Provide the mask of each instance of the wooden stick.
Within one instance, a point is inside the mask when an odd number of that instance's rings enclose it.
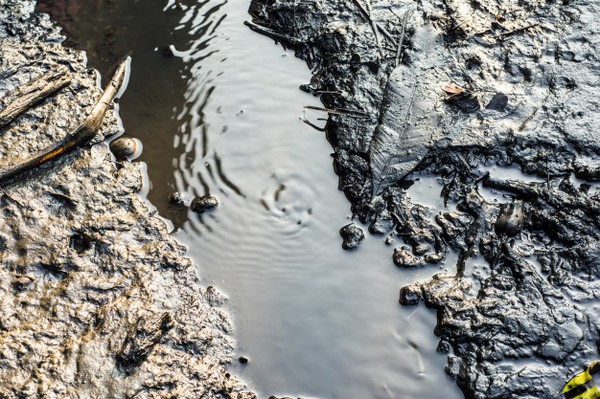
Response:
[[[72,132],[63,139],[57,143],[52,145],[25,159],[18,161],[15,166],[6,166],[0,169],[0,183],[5,183],[10,179],[22,173],[47,162],[62,154],[66,153],[76,148],[84,145],[92,139],[100,128],[105,115],[111,103],[124,81],[127,70],[127,59],[119,65],[110,81],[107,85],[102,95],[91,111],[87,118]]]
[[[409,10],[404,13],[402,28],[401,33],[397,49],[396,58],[396,67],[398,67],[401,61],[402,55],[402,49],[405,38],[406,27],[407,25],[408,19],[412,12],[412,10]]]
[[[63,66],[57,71],[49,72],[26,83],[18,89],[14,100],[9,103],[4,109],[0,111],[0,128],[2,128],[10,123],[19,116],[34,106],[41,101],[55,93],[59,90],[67,85],[71,83],[71,76]]]
[[[370,23],[374,34],[375,40],[379,50],[380,56],[383,57],[383,52],[380,37],[379,38],[378,24],[373,20],[372,15],[372,9],[371,5],[370,0],[366,0],[366,6],[369,18]]]
[[[282,42],[287,42],[290,44],[298,46],[306,43],[296,38],[276,32],[271,29],[262,26],[250,21],[244,21],[244,24],[253,30],[257,32],[265,35],[270,37],[275,40]]]
[[[396,45],[396,41],[389,31],[382,26],[373,21],[371,16],[368,10],[361,4],[359,0],[353,0],[353,1],[357,6],[364,16],[368,22],[376,27],[395,47]]]
[[[368,116],[365,112],[354,110],[342,108],[338,108],[334,109],[326,108],[315,106],[304,106],[305,111],[307,109],[316,111],[320,111],[335,115],[353,115],[365,117]]]
[[[527,26],[519,28],[493,36],[493,38],[497,40],[505,38],[515,34],[524,32],[532,28],[538,27],[540,25],[538,24],[532,24]]]

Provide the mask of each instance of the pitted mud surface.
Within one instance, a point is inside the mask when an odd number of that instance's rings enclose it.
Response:
[[[122,131],[114,111],[110,111],[92,146],[79,149],[1,187],[0,199],[0,398],[46,397],[51,398],[253,398],[242,383],[224,370],[231,360],[232,346],[230,318],[222,307],[226,299],[212,287],[202,287],[190,262],[184,255],[185,249],[169,237],[165,224],[154,215],[136,194],[142,187],[142,170],[138,163],[115,162],[104,139]],[[67,66],[73,77],[72,84],[29,111],[1,131],[0,162],[9,164],[57,141],[84,119],[101,92],[96,83],[97,73],[84,67],[84,53],[61,47],[62,37],[46,15],[34,13],[34,2],[28,1],[0,0],[0,100],[4,107],[19,85],[60,65]]]
[[[420,2],[377,0],[330,1],[254,0],[250,8],[254,29],[293,49],[313,71],[313,79],[301,88],[318,95],[330,113],[325,131],[334,149],[334,164],[340,187],[351,202],[353,212],[374,234],[399,236],[401,243],[391,255],[399,267],[424,267],[457,257],[456,273],[437,274],[431,281],[401,289],[400,300],[405,306],[423,302],[438,311],[439,351],[448,352],[447,374],[455,378],[467,398],[556,398],[569,377],[598,356],[598,291],[600,268],[598,180],[600,147],[593,121],[598,119],[598,3],[590,1],[557,1],[431,0]],[[406,189],[417,182],[419,176],[435,176],[441,185],[438,193],[446,201],[445,209],[433,209],[410,197]]]

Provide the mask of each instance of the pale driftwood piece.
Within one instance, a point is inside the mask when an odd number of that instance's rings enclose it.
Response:
[[[408,19],[412,13],[412,12],[413,11],[409,10],[404,13],[402,28],[400,37],[397,49],[396,60],[396,66],[397,68],[400,64],[402,56],[402,48],[404,43],[407,23],[408,23]]]
[[[0,128],[2,128],[10,123],[19,116],[34,106],[41,101],[55,93],[67,85],[71,83],[71,77],[65,68],[61,68],[57,71],[52,71],[42,75],[26,83],[17,89],[16,93],[11,97],[15,98],[0,112]]]
[[[0,169],[0,183],[4,184],[8,181],[21,173],[43,164],[55,158],[76,148],[84,145],[92,139],[101,126],[105,115],[112,101],[119,90],[125,79],[127,68],[127,61],[123,61],[117,68],[110,81],[107,85],[102,95],[91,111],[87,118],[73,131],[60,141],[37,153],[25,159],[16,161],[14,166],[5,166]]]

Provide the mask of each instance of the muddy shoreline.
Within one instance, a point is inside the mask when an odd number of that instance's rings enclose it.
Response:
[[[251,398],[256,396],[225,369],[232,360],[233,346],[230,318],[223,306],[227,299],[214,288],[202,286],[184,248],[169,236],[166,226],[138,197],[143,177],[141,165],[135,162],[116,162],[105,140],[120,135],[123,130],[113,105],[91,145],[78,149],[17,178],[10,184],[3,186],[0,196],[2,215],[0,234],[1,250],[1,285],[0,396],[5,398],[46,397],[124,397]],[[3,164],[9,164],[59,140],[85,117],[100,94],[97,71],[85,68],[85,53],[62,47],[63,36],[47,15],[34,11],[34,1],[1,0],[0,5],[0,100],[5,106],[18,87],[31,79],[60,65],[67,68],[73,77],[72,84],[27,112],[3,129],[0,150]]]
[[[295,51],[313,72],[313,79],[300,88],[319,96],[329,117],[324,130],[334,150],[334,167],[356,218],[368,225],[371,233],[397,242],[391,256],[399,268],[435,267],[456,254],[455,273],[440,273],[430,281],[400,289],[400,302],[407,307],[423,303],[438,312],[439,351],[448,353],[447,371],[468,398],[558,397],[567,378],[597,357],[600,320],[597,311],[599,230],[597,181],[599,146],[595,138],[598,37],[594,16],[599,12],[597,4],[583,1],[521,2],[437,0],[416,3],[399,1],[299,2],[283,0],[253,0],[250,10],[253,18],[248,27]],[[445,206],[437,210],[413,200],[405,189],[419,182],[420,177],[437,178]]]

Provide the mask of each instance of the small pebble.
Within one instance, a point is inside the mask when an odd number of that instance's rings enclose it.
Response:
[[[246,364],[250,361],[249,360],[247,357],[241,356],[242,357],[238,357],[240,358],[238,359],[241,364]]]
[[[422,295],[421,288],[418,286],[406,286],[401,288],[400,293],[399,303],[405,306],[415,305],[419,303],[421,299]]]
[[[195,197],[190,206],[192,211],[200,214],[212,209],[219,205],[219,201],[217,197],[212,195],[203,195],[205,196]]]
[[[393,258],[394,265],[405,268],[412,268],[418,266],[419,264],[418,258],[411,254],[409,250],[405,247],[400,248],[396,248],[394,251]]]
[[[346,250],[351,250],[357,248],[361,244],[365,237],[364,231],[354,223],[345,226],[340,229],[340,235],[343,240],[342,247]]]
[[[429,254],[425,255],[424,259],[426,263],[432,264],[436,264],[442,261],[443,260],[443,256],[437,253],[431,253],[433,254]]]
[[[120,161],[128,160],[136,154],[137,148],[137,144],[135,139],[131,138],[118,138],[110,143],[110,151],[114,154],[116,159]]]

